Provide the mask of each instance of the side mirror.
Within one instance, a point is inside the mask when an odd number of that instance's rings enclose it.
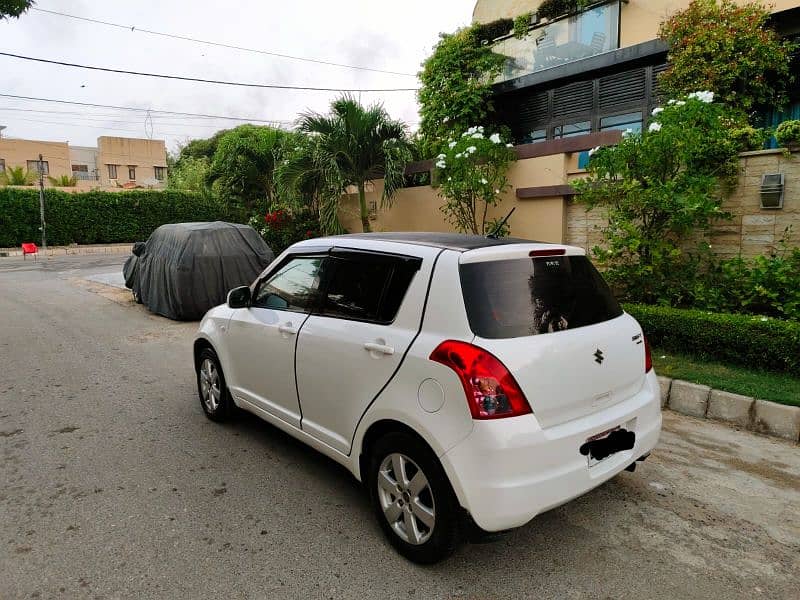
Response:
[[[251,298],[251,289],[247,286],[240,286],[229,291],[227,298],[227,304],[231,309],[246,308],[250,306]]]
[[[138,257],[142,255],[144,252],[146,248],[146,246],[145,242],[136,242],[135,244],[134,242],[132,249],[132,253]]]

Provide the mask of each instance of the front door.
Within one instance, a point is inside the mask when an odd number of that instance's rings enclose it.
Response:
[[[378,393],[394,374],[419,327],[422,293],[408,302],[404,302],[409,286],[417,274],[421,261],[415,258],[354,251],[338,252],[334,250],[326,262],[325,291],[318,310],[307,319],[300,332],[298,340],[296,369],[303,430],[341,453],[349,453],[354,431],[361,416]]]
[[[324,258],[319,256],[289,256],[277,270],[257,285],[250,308],[236,309],[230,321],[228,334],[230,358],[228,381],[232,394],[296,427],[300,428],[300,412],[295,381],[294,365],[297,336],[317,299],[320,269]]]

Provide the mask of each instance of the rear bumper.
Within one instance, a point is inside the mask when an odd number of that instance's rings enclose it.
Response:
[[[461,504],[470,514],[478,526],[487,531],[498,531],[523,525],[540,513],[562,504],[595,488],[653,449],[658,441],[662,422],[658,382],[652,370],[647,376],[643,387],[638,393],[624,401],[595,413],[545,429],[541,428],[534,415],[491,421],[475,421],[472,433],[440,458]],[[589,468],[587,457],[580,455],[579,449],[589,436],[602,432],[619,425],[635,432],[636,441],[633,449],[617,453]]]

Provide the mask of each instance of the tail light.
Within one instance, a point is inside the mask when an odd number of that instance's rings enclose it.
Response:
[[[652,359],[650,346],[646,336],[642,336],[644,337],[645,361],[645,372],[647,373],[652,370]]]
[[[487,351],[474,345],[460,341],[448,340],[440,344],[431,354],[429,358],[450,368],[456,372],[462,384],[473,419],[483,420],[510,417],[528,414],[532,412],[529,404],[518,384],[500,360]]]

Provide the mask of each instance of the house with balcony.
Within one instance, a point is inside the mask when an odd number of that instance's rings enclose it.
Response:
[[[38,174],[41,169],[46,187],[55,187],[50,179],[74,178],[76,184],[65,189],[72,191],[86,191],[92,189],[114,190],[139,188],[160,189],[166,187],[167,167],[165,140],[145,139],[102,136],[97,139],[97,146],[72,146],[67,142],[57,142],[0,137],[0,172],[19,167],[28,172]],[[40,153],[43,159],[39,163]]]
[[[512,187],[498,206],[490,210],[490,218],[502,217],[515,207],[510,223],[512,235],[532,239],[573,244],[589,248],[601,241],[602,216],[587,213],[575,200],[571,182],[584,175],[590,148],[617,143],[625,130],[640,131],[655,107],[662,101],[658,75],[667,68],[667,47],[658,38],[659,25],[671,15],[686,8],[691,0],[600,0],[583,4],[579,11],[546,19],[535,14],[543,0],[476,0],[472,20],[484,24],[532,13],[527,32],[519,39],[510,32],[488,41],[494,52],[507,56],[503,70],[493,83],[493,101],[498,121],[510,129],[518,158],[507,174]],[[789,242],[800,245],[800,162],[775,149],[742,154],[740,184],[724,207],[734,218],[720,227],[712,239],[716,251],[724,255],[767,253],[782,237],[787,226],[792,226]],[[389,209],[378,209],[382,181],[377,181],[368,198],[374,208],[375,230],[450,230],[439,209],[443,201],[431,185],[402,189]],[[800,37],[800,0],[771,0],[772,26],[784,37]],[[800,81],[790,92],[790,106],[781,113],[767,106],[761,109],[762,124],[775,126],[781,120],[800,118]],[[351,194],[345,201],[340,221],[350,230],[360,230],[356,197]],[[411,175],[431,170],[432,161],[421,161],[406,168]],[[770,195],[780,195],[780,201],[765,205],[764,181],[770,182]],[[772,183],[782,181],[779,192]]]

